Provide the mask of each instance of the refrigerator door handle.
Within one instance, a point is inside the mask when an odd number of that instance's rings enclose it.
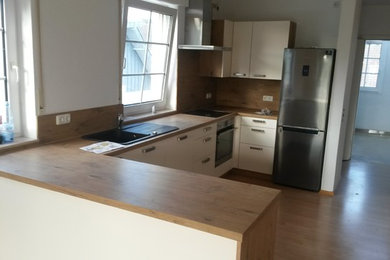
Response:
[[[323,132],[321,130],[314,128],[295,127],[290,126],[281,126],[283,130],[284,131],[297,132],[309,134],[313,134],[318,135],[319,132]]]

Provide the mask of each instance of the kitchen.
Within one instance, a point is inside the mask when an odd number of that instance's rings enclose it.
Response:
[[[35,82],[41,81],[39,93],[41,110],[39,120],[45,120],[45,114],[48,121],[54,122],[51,115],[68,112],[99,107],[112,106],[109,115],[93,111],[85,111],[84,118],[72,117],[72,123],[87,122],[87,125],[75,126],[64,126],[61,132],[55,130],[55,124],[45,124],[45,133],[53,136],[39,136],[47,141],[53,141],[49,138],[62,138],[66,137],[65,131],[74,134],[86,127],[90,127],[100,131],[107,127],[102,124],[115,125],[115,107],[118,103],[118,90],[113,86],[117,86],[119,81],[119,28],[119,21],[118,14],[119,6],[112,3],[108,4],[103,2],[94,3],[94,13],[90,12],[91,8],[88,4],[83,5],[75,1],[60,5],[53,4],[49,1],[40,1],[40,6],[41,62],[42,66],[41,77],[35,78]],[[321,6],[322,2],[305,4],[306,11],[301,11],[307,13],[312,7],[316,17],[306,17],[305,22],[298,24],[296,45],[334,47],[341,49],[337,45],[338,24],[334,17],[338,17],[340,10],[333,2],[325,6]],[[328,162],[330,168],[325,175],[323,190],[333,192],[336,185],[335,178],[337,155],[338,141],[336,137],[330,148]],[[214,98],[218,98],[218,93],[222,91],[220,87],[215,90],[209,78],[197,79],[199,84],[211,90]],[[298,13],[293,17],[297,22],[305,17],[298,10],[291,7],[285,7],[285,11],[290,15],[274,14],[273,17],[281,17],[286,19],[293,15],[293,9]],[[249,12],[256,8],[249,8],[241,15],[254,20],[269,18],[267,17],[255,17]],[[212,102],[204,99],[203,89],[191,89],[195,97],[201,97],[203,102]],[[330,121],[335,120],[336,123],[332,132],[337,136],[341,121],[339,117],[332,119],[332,111]],[[251,90],[250,84],[261,84],[250,80],[243,80],[249,85],[239,82],[240,86]],[[231,2],[230,10],[225,10],[227,14],[235,9],[240,10],[241,6],[235,6]],[[339,99],[344,97],[343,93],[344,89],[337,89],[340,93],[335,94]],[[52,27],[53,21],[58,21],[57,27],[62,29],[57,31]],[[333,113],[339,114],[341,105],[337,105]],[[340,16],[348,20],[350,13]],[[348,62],[349,57],[345,57],[339,61]],[[85,23],[86,17],[95,23]],[[323,19],[318,19],[320,14],[327,16]],[[343,82],[343,78],[339,76],[336,80]],[[269,93],[265,90],[265,94],[274,95],[274,93]],[[268,7],[276,12],[277,8]],[[96,53],[103,54],[97,58]],[[232,16],[232,20],[240,18]],[[88,68],[88,70],[82,70],[78,68]],[[90,32],[85,35],[82,31]],[[71,22],[67,17],[72,17]],[[83,26],[85,30],[79,30]],[[64,50],[63,54],[58,50]],[[261,8],[266,12],[266,8]],[[352,29],[347,27],[347,31]],[[234,81],[232,85],[238,82]],[[221,9],[225,6],[221,5]]]

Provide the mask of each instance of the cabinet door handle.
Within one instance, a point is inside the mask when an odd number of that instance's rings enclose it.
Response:
[[[235,72],[234,74],[233,72],[233,76],[246,76],[246,74],[244,73]]]
[[[251,131],[263,133],[265,133],[265,130],[259,129],[257,129],[251,128]]]
[[[206,143],[212,140],[212,138],[210,137],[206,137],[208,138],[203,139],[203,143]]]
[[[205,164],[209,162],[210,160],[209,156],[208,158],[207,158],[203,160],[202,159],[202,164]]]
[[[147,148],[143,149],[142,148],[142,153],[148,153],[155,150],[157,148],[154,146],[150,147]]]
[[[260,147],[256,147],[250,146],[251,151],[252,150],[256,150],[261,151],[264,149]]]
[[[255,74],[252,76],[260,78],[264,78],[267,76],[264,74]]]
[[[260,123],[264,124],[267,122],[265,120],[261,120],[253,119],[255,120],[251,120],[255,123]]]
[[[188,138],[188,136],[186,135],[178,137],[177,136],[177,141],[182,141]]]
[[[206,127],[202,130],[205,132],[207,132],[211,130],[213,128],[211,127]]]

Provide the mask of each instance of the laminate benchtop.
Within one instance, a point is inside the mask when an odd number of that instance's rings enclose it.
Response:
[[[278,201],[280,192],[277,190],[203,175],[104,155],[85,152],[78,148],[91,142],[83,139],[75,139],[65,142],[50,144],[0,155],[0,176],[44,188],[142,214],[240,241],[242,241],[244,235],[269,207]]]

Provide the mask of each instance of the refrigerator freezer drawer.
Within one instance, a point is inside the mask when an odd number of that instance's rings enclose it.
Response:
[[[288,128],[278,127],[277,131],[274,169],[273,178],[274,182],[300,188],[316,191],[320,189],[322,173],[323,158],[325,139],[325,132],[309,132],[305,130]]]

